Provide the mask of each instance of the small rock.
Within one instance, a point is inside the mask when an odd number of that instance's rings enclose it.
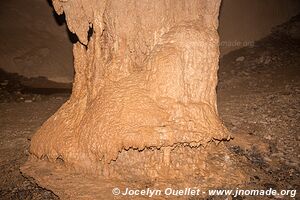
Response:
[[[27,103],[32,103],[33,101],[29,99],[28,99],[23,102]]]
[[[241,57],[236,58],[236,62],[242,62],[246,59],[245,58],[244,56],[239,56]]]
[[[271,157],[283,157],[284,155],[284,154],[280,152],[281,153],[275,153],[271,154]]]
[[[8,85],[8,81],[5,81],[1,83],[0,82],[1,86],[5,86]]]
[[[253,177],[257,180],[259,180],[261,179],[257,176],[255,176]]]
[[[276,195],[273,197],[276,199],[283,199],[285,197],[282,195],[278,195],[280,194]]]
[[[268,157],[264,157],[264,160],[267,162],[272,162],[272,160]]]
[[[264,62],[265,65],[267,65],[273,60],[269,57],[266,57],[265,61]]]
[[[285,164],[288,166],[293,167],[297,167],[299,165],[297,163],[293,162],[286,161]]]
[[[274,122],[278,120],[275,118],[272,118],[268,119],[272,122]]]
[[[261,58],[256,59],[256,62],[260,64],[262,64],[263,63],[265,59],[264,56],[259,57]]]
[[[249,73],[244,71],[244,72],[241,73],[244,75],[249,76]]]
[[[270,140],[272,139],[272,136],[270,135],[268,135],[264,137],[265,139]]]
[[[41,101],[42,99],[43,98],[39,95],[36,95],[35,98],[36,101]]]
[[[272,188],[273,189],[277,189],[276,185],[273,183],[266,183],[262,185],[266,188],[264,189],[268,189]]]
[[[238,120],[234,119],[230,119],[231,124],[234,126],[238,126],[240,123]]]

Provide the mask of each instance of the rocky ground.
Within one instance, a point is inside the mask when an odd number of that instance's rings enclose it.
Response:
[[[226,143],[227,147],[241,158],[241,162],[247,162],[257,173],[250,174],[254,185],[267,189],[271,187],[275,189],[300,189],[300,155],[300,137],[299,133],[300,127],[300,41],[297,32],[300,26],[300,20],[297,16],[289,22],[275,29],[274,33],[260,41],[256,42],[254,46],[244,48],[233,52],[223,57],[220,62],[218,93],[218,105],[220,116],[233,134],[234,139]],[[31,137],[44,121],[56,111],[68,98],[70,94],[70,88],[47,82],[43,79],[29,80],[14,74],[7,74],[1,70],[0,75],[0,166],[0,199],[59,199],[52,192],[40,187],[32,180],[23,177],[18,168],[26,161]],[[269,199],[289,199],[282,196],[274,196]],[[228,197],[228,199],[249,199],[240,196],[236,198]],[[35,87],[44,84],[42,88]],[[208,199],[218,199],[213,196]]]
[[[0,199],[21,199],[59,199],[52,192],[40,187],[33,181],[23,177],[19,170],[20,165],[25,162],[27,158],[29,145],[31,136],[43,122],[55,112],[69,97],[71,89],[66,87],[63,85],[54,84],[42,78],[33,80],[22,77],[15,74],[10,74],[0,71],[0,156]],[[41,88],[32,88],[28,86],[37,83],[40,85],[48,85],[53,87],[47,89]]]
[[[299,16],[292,19],[290,22],[276,28],[271,35],[255,43],[255,46],[242,49],[231,53],[221,59],[219,75],[220,81],[218,88],[218,94],[219,100],[218,105],[220,114],[226,125],[231,131],[235,139],[227,144],[228,148],[232,151],[247,158],[252,164],[254,168],[262,171],[264,178],[253,174],[253,179],[259,184],[266,188],[270,187],[278,189],[300,189],[300,145],[299,125],[300,119],[300,44],[299,31],[300,23]],[[275,198],[284,198],[280,196]]]

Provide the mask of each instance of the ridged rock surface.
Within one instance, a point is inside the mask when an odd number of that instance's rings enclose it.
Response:
[[[216,92],[219,51],[219,40],[217,32],[220,0],[132,0],[63,0],[54,0],[53,5],[58,13],[65,12],[69,29],[77,35],[80,41],[74,45],[75,68],[76,72],[72,96],[40,129],[33,137],[30,150],[31,158],[25,166],[24,171],[43,182],[38,176],[44,176],[34,171],[40,158],[54,163],[63,162],[62,167],[78,173],[87,173],[94,176],[108,179],[145,180],[190,179],[190,176],[210,177],[212,182],[217,186],[222,185],[226,179],[219,176],[226,173],[231,179],[231,184],[236,184],[242,181],[241,173],[233,173],[236,169],[230,156],[222,145],[218,148],[206,147],[230,138],[230,134],[219,119],[216,106]],[[211,148],[220,151],[221,161],[214,163],[209,161]]]

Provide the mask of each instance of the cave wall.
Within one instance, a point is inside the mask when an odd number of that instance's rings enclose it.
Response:
[[[276,26],[283,23],[287,21],[292,17],[298,14],[300,10],[300,0],[223,0],[220,13],[220,20],[219,33],[221,38],[221,42],[220,46],[221,56],[229,52],[247,45],[253,45],[253,42],[262,38],[268,35],[271,31],[272,27]]]
[[[65,24],[58,25],[53,15],[53,11],[47,0],[34,0],[28,1],[20,0],[0,1],[0,44],[0,60],[1,58],[0,68],[10,72],[15,72],[28,77],[34,77],[43,76],[51,80],[58,82],[72,82],[73,78],[73,67],[72,46],[66,28]],[[220,16],[220,23],[219,32],[221,40],[221,56],[231,51],[242,47],[246,45],[252,45],[254,41],[264,37],[269,33],[273,27],[286,21],[300,11],[300,0],[223,0]]]
[[[34,77],[43,76],[53,81],[60,82],[72,82],[73,78],[73,67],[72,44],[70,41],[65,24],[59,25],[54,17],[53,9],[49,5],[48,0],[10,0],[8,1],[0,1],[0,68],[8,72],[16,73],[28,77]]]

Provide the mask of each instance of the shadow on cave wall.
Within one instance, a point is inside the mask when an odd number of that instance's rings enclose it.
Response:
[[[52,12],[52,16],[53,16],[56,22],[59,26],[65,25],[66,23],[65,15],[64,13],[60,15],[57,14],[54,9],[52,2],[52,0],[47,0],[47,1],[49,5],[53,10]],[[69,41],[74,44],[79,41],[77,35],[71,32],[67,27],[66,25],[66,31],[68,35]]]

